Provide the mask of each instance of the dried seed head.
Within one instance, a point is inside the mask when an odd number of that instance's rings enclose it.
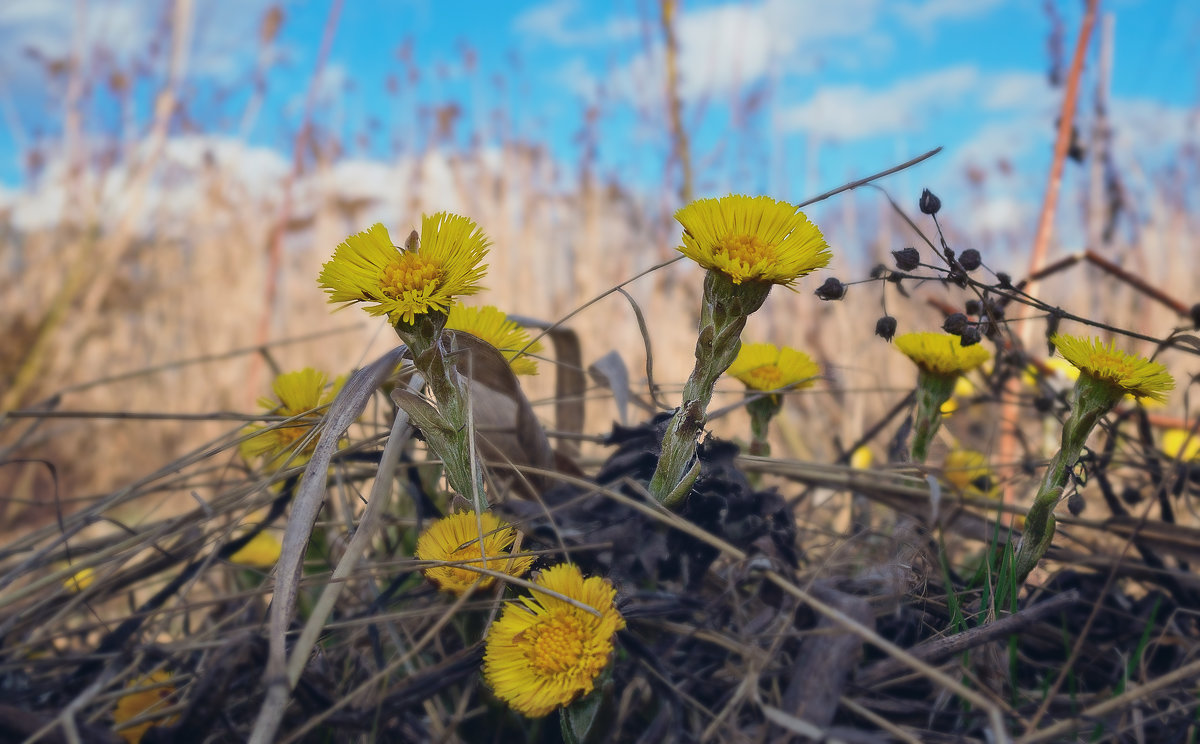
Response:
[[[1077,489],[1068,499],[1068,508],[1071,514],[1077,517],[1084,511],[1086,504],[1084,499],[1080,492]]]
[[[843,299],[846,293],[846,286],[837,279],[833,277],[829,277],[825,281],[815,292],[819,299],[826,301],[834,301]]]
[[[1011,277],[1007,272],[997,272],[996,276],[997,280],[997,286],[1002,289],[1013,289]],[[1196,306],[1200,308],[1200,305]]]
[[[968,272],[973,271],[981,266],[981,257],[978,251],[974,249],[968,249],[963,251],[959,258],[959,262],[963,269]]]
[[[1044,395],[1040,395],[1033,400],[1035,410],[1043,414],[1048,413],[1053,410],[1054,402],[1052,397]]]
[[[918,268],[920,261],[920,255],[915,247],[907,247],[897,251],[892,252],[897,268],[903,271],[911,271]]]
[[[981,314],[981,303],[977,300],[968,300],[965,304],[965,312],[969,315],[977,316]]]
[[[947,317],[943,324],[943,330],[953,335],[960,336],[969,328],[969,322],[967,316],[962,313],[953,313]]]
[[[960,337],[962,347],[968,347],[980,343],[982,337],[978,327],[971,327],[964,330]]]
[[[928,189],[924,189],[920,197],[919,206],[921,212],[928,215],[936,215],[941,207],[940,199]]]
[[[895,335],[897,328],[897,322],[895,318],[886,315],[877,320],[875,330],[875,334],[879,336],[885,340],[890,342]]]

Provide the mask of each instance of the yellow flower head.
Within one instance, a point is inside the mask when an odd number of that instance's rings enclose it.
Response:
[[[726,373],[744,383],[747,388],[760,391],[772,391],[790,387],[810,387],[820,373],[820,367],[805,353],[786,347],[781,348],[768,343],[742,344],[736,358]]]
[[[415,315],[433,311],[448,312],[456,296],[478,293],[487,266],[480,263],[487,252],[489,242],[475,223],[466,217],[443,212],[423,216],[419,245],[405,251],[394,246],[385,227],[377,223],[368,230],[351,236],[338,246],[331,260],[324,265],[319,280],[332,303],[369,303],[364,307],[370,315],[386,315],[391,323],[413,323]]]
[[[71,592],[82,592],[93,584],[95,579],[95,572],[93,567],[84,567],[63,581],[64,588]]]
[[[981,495],[993,497],[999,493],[999,488],[985,454],[974,450],[956,449],[949,452],[946,456],[943,468],[944,477],[961,493],[970,496],[977,496]]]
[[[866,469],[870,467],[874,458],[872,451],[867,445],[863,445],[855,449],[851,455],[849,463],[852,468],[857,469]]]
[[[1164,454],[1173,460],[1177,459],[1183,462],[1190,462],[1200,460],[1200,432],[1194,432],[1188,429],[1173,428],[1163,432],[1161,448]]]
[[[1031,388],[1037,388],[1039,378],[1044,378],[1056,388],[1067,388],[1077,380],[1079,375],[1079,369],[1060,357],[1052,357],[1043,361],[1040,366],[1032,363],[1028,365],[1022,376],[1022,381]]]
[[[280,556],[282,547],[279,539],[269,532],[264,530],[255,535],[247,544],[230,556],[229,560],[233,563],[259,568],[267,569],[273,567],[277,562]]]
[[[930,374],[946,377],[958,375],[980,366],[990,358],[990,353],[980,345],[962,346],[960,338],[951,334],[926,332],[902,334],[894,339],[896,347],[913,361],[922,370]]]
[[[508,318],[506,314],[493,306],[471,307],[456,304],[450,308],[446,328],[467,332],[496,348],[507,359],[514,373],[520,375],[537,375],[537,361],[530,355],[542,351],[543,347],[539,341],[525,349],[531,340],[528,331]]]
[[[608,663],[613,649],[612,637],[626,622],[614,606],[615,590],[605,578],[597,577],[585,578],[574,564],[560,564],[542,572],[535,584],[589,606],[600,614],[593,614],[549,595],[538,593],[507,605],[487,634],[483,671],[486,681],[498,697],[527,717],[540,717],[591,692],[596,678]]]
[[[730,195],[722,198],[696,200],[677,211],[675,217],[684,229],[680,251],[706,269],[718,271],[726,275],[736,284],[744,282],[765,282],[792,287],[795,280],[827,265],[831,257],[827,244],[819,229],[792,205],[763,196],[756,197]]]
[[[422,533],[418,540],[415,553],[416,558],[425,561],[445,561],[454,565],[434,565],[423,569],[425,576],[442,590],[460,595],[477,582],[482,589],[494,584],[494,577],[471,570],[468,566],[476,566],[516,576],[524,575],[532,565],[532,556],[510,558],[508,552],[517,537],[516,530],[487,510],[477,515],[473,512],[458,512],[435,522]],[[482,539],[479,529],[481,523],[483,528]]]
[[[1114,342],[1106,346],[1100,338],[1090,339],[1062,334],[1055,334],[1051,340],[1061,355],[1085,375],[1108,384],[1126,394],[1159,402],[1166,401],[1166,393],[1174,388],[1174,380],[1163,365],[1116,349]]]
[[[240,447],[241,454],[247,461],[262,457],[270,468],[277,469],[287,463],[291,466],[301,466],[309,460],[316,445],[316,436],[308,436],[319,421],[315,415],[310,419],[301,419],[285,424],[252,424],[242,431],[246,434],[260,433],[243,442]],[[270,413],[286,417],[298,416],[330,403],[336,395],[344,381],[341,377],[326,390],[327,376],[311,367],[298,371],[279,375],[272,384],[276,398],[261,398],[258,404]],[[298,443],[308,438],[303,448],[292,454]]]
[[[126,685],[126,689],[131,690],[119,699],[113,713],[114,724],[118,726],[137,717],[163,709],[168,706],[168,699],[175,691],[174,687],[167,684],[172,676],[163,669],[131,681]],[[122,729],[116,733],[130,744],[137,744],[151,727],[158,725],[170,725],[178,718],[173,716],[164,721],[149,720],[131,727]]]

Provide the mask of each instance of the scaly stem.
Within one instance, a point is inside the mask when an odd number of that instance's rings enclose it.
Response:
[[[428,313],[417,317],[413,324],[397,324],[396,330],[412,352],[414,364],[425,378],[437,402],[439,412],[445,420],[446,438],[450,445],[434,451],[445,463],[446,476],[451,488],[482,508],[487,506],[481,467],[473,467],[474,458],[468,428],[468,407],[462,378],[452,364],[448,363],[441,332],[445,325],[446,314]],[[434,446],[432,437],[429,442]]]
[[[711,270],[706,276],[698,338],[695,349],[696,364],[684,388],[682,404],[673,417],[664,436],[659,462],[648,489],[661,504],[675,507],[690,491],[690,483],[684,483],[685,479],[695,477],[699,471],[692,466],[698,438],[706,420],[706,413],[716,381],[734,361],[740,348],[740,337],[748,316],[760,307],[772,286],[767,283],[745,282],[737,286],[725,275]]]

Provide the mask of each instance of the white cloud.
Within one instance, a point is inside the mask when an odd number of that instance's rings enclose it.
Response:
[[[944,23],[967,20],[990,12],[1001,5],[1004,0],[925,0],[921,2],[897,3],[891,9],[904,23],[928,38],[934,33],[936,27]]]
[[[890,48],[890,42],[876,28],[883,0],[841,0],[834,2],[771,0],[758,4],[727,3],[682,13],[676,28],[680,46],[679,63],[682,96],[688,100],[729,93],[760,81],[773,70],[787,70],[790,75],[812,71],[831,57],[853,64],[854,60],[842,46],[850,38],[860,51],[864,45],[877,50]],[[639,53],[612,77],[618,94],[646,105],[662,99],[664,60],[663,44],[657,43],[650,49]]]
[[[562,46],[586,46],[619,42],[635,37],[641,28],[636,20],[627,18],[611,18],[597,25],[571,25],[572,18],[577,15],[581,5],[578,0],[552,0],[546,3],[527,10],[514,20],[514,28],[517,33]]]
[[[961,105],[965,98],[979,87],[982,75],[975,66],[958,66],[903,80],[887,88],[872,90],[860,85],[830,86],[822,88],[808,101],[781,111],[775,124],[786,131],[799,131],[828,140],[846,141],[918,131],[940,109],[950,105]]]
[[[984,108],[991,111],[1020,110],[1033,110],[1043,114],[1052,110],[1061,103],[1061,92],[1050,85],[1046,74],[1031,72],[1007,72],[988,75],[981,85],[981,103]]]

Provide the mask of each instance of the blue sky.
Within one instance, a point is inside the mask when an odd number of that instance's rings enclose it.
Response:
[[[683,98],[700,193],[763,192],[795,201],[940,145],[947,149],[936,161],[894,183],[907,190],[927,185],[948,193],[963,186],[968,166],[987,172],[992,199],[1033,203],[1040,197],[1061,90],[1048,86],[1050,17],[1043,0],[803,0],[742,3],[683,1],[678,21]],[[580,138],[589,108],[595,113],[595,168],[600,175],[646,190],[668,184],[659,3],[648,0],[445,3],[430,0],[346,1],[317,94],[314,119],[324,132],[338,136],[345,158],[382,159],[432,146],[429,117],[419,112],[452,103],[459,108],[455,146],[493,146],[504,138],[544,144],[568,180],[582,159]],[[66,56],[74,38],[87,50],[85,64],[100,79],[86,92],[81,109],[85,131],[118,139],[124,115],[144,124],[165,63],[164,52],[152,53],[168,4],[147,0],[7,0],[0,8],[0,114],[0,183],[19,190],[26,182],[24,164],[32,142],[55,140],[63,125],[63,86],[48,81],[29,49],[50,60]],[[197,1],[185,94],[192,122],[206,134],[237,138],[288,157],[331,4],[328,0],[286,1],[281,32],[268,48],[258,42],[258,27],[270,4],[259,0]],[[1118,156],[1152,173],[1197,139],[1194,110],[1200,81],[1200,3],[1184,0],[1105,0],[1101,8],[1113,18],[1115,63],[1111,90]],[[129,71],[140,59],[151,73],[136,85],[131,110],[123,113],[102,81],[114,70]],[[1065,28],[1063,62],[1069,63],[1083,2],[1050,2]],[[246,115],[255,65],[266,62],[266,98],[255,116]],[[1012,218],[1012,210],[997,209],[996,220]],[[999,174],[1000,159],[1014,168]]]

